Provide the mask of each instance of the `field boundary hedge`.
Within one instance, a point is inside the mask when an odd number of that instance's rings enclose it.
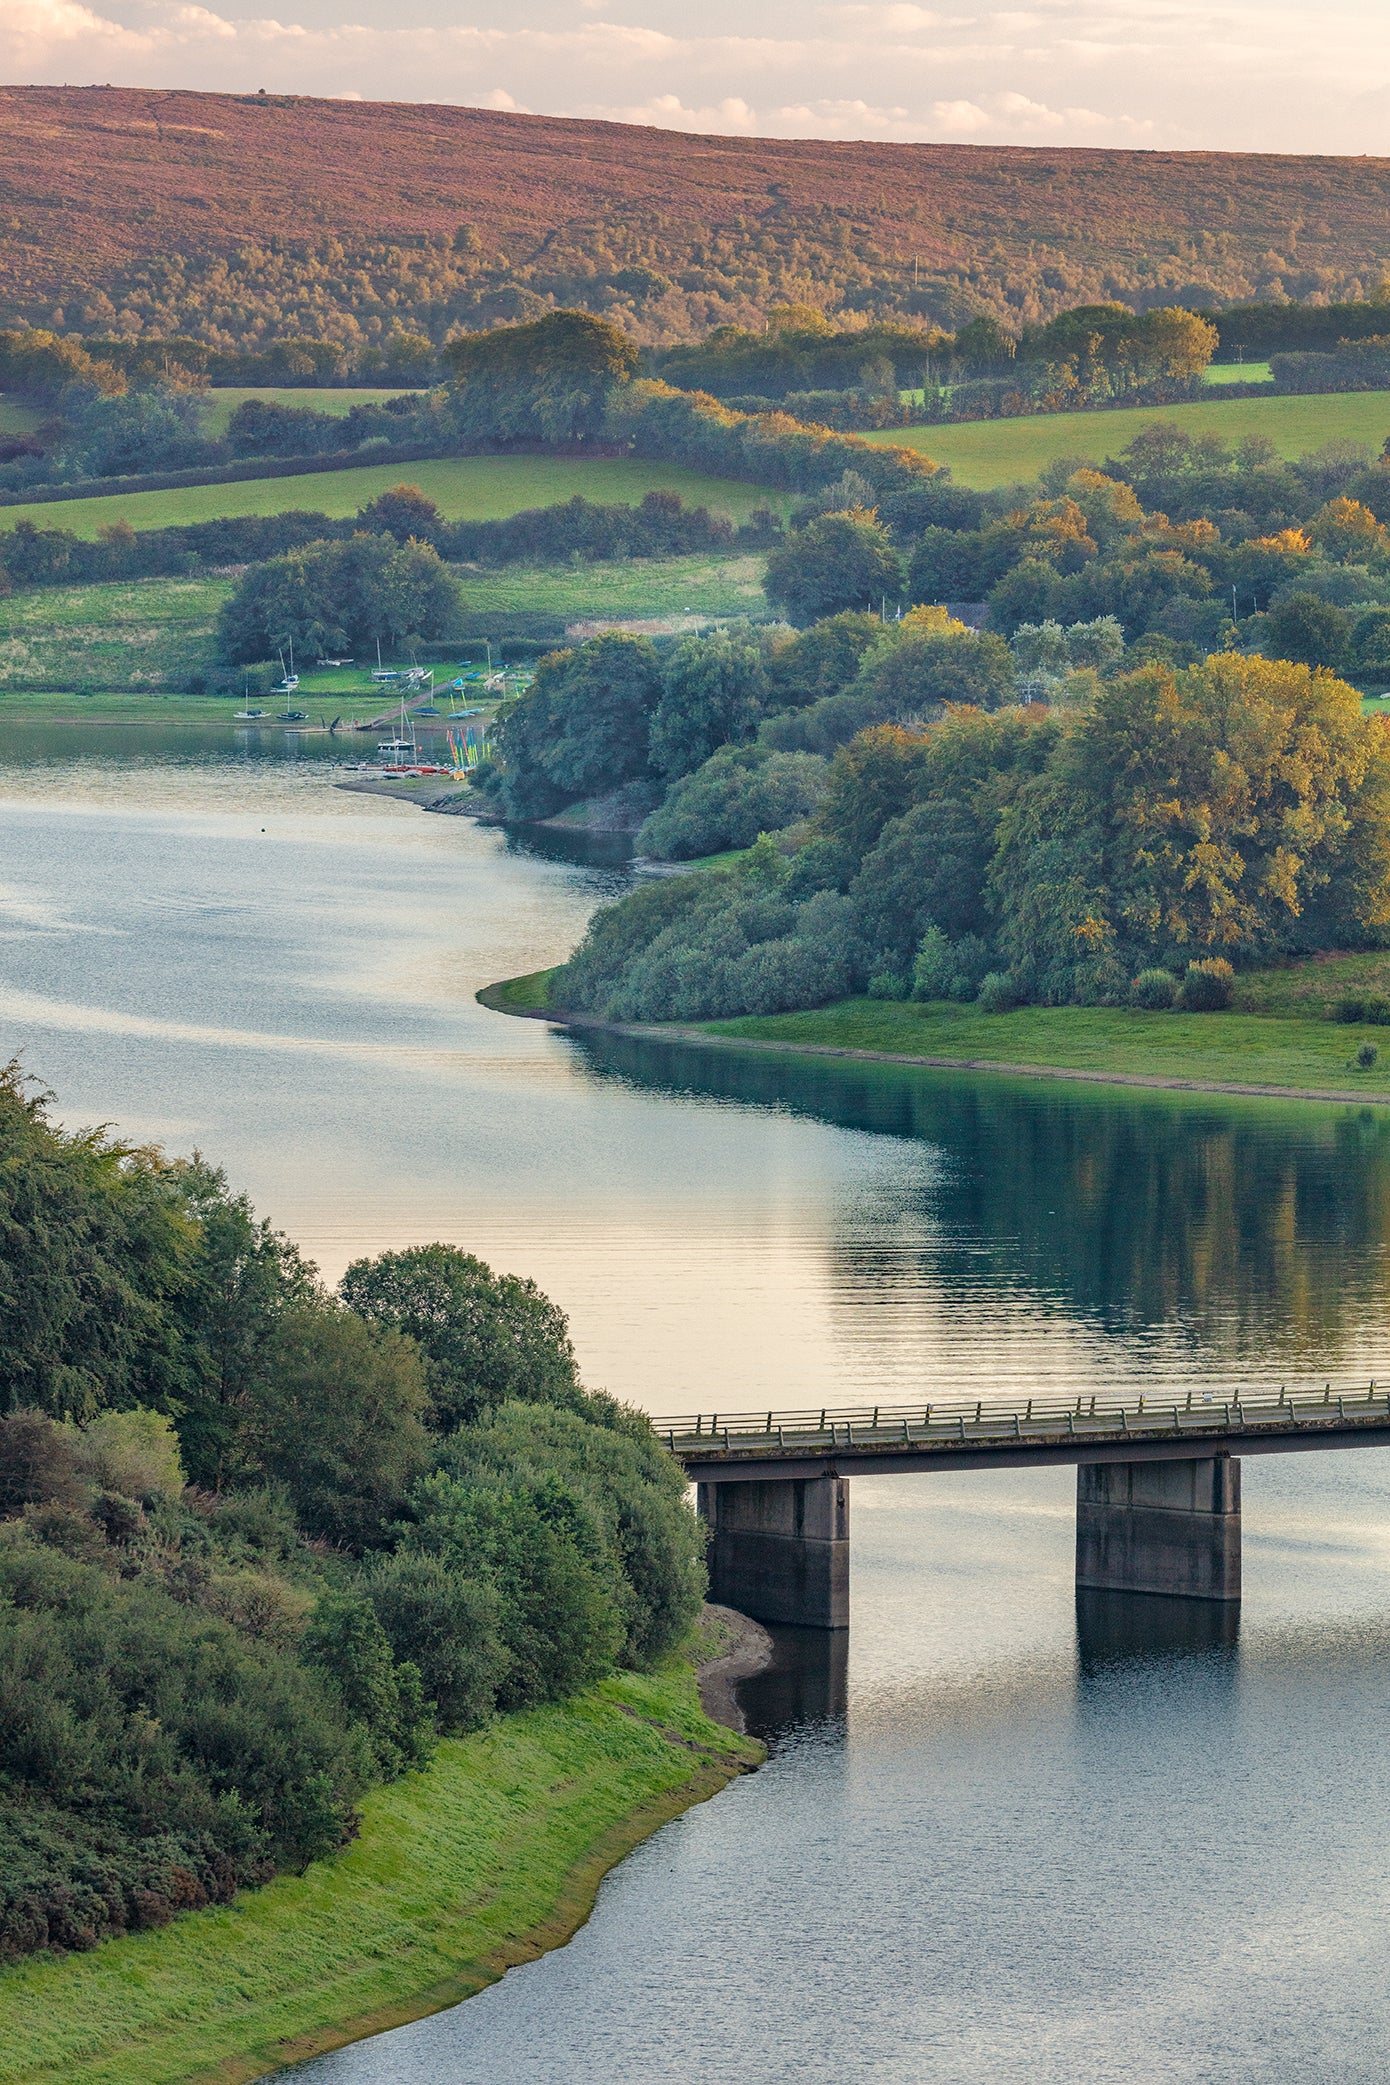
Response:
[[[465,453],[462,449],[429,443],[378,445],[365,449],[311,454],[300,457],[253,459],[227,464],[136,476],[78,480],[69,484],[31,487],[0,493],[0,507],[69,502],[73,500],[332,472],[385,464],[418,462]]]

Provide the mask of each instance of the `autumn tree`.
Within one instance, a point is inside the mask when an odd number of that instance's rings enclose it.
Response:
[[[496,440],[539,438],[553,442],[580,442],[594,439],[600,433],[612,389],[632,379],[639,357],[635,343],[615,325],[579,310],[560,310],[520,325],[460,335],[446,345],[444,356],[453,371],[452,402],[461,432]]]
[[[1307,665],[1222,654],[1181,672],[1152,667],[1106,685],[1064,738],[1050,767],[1004,808],[991,880],[1001,946],[1037,996],[1050,1000],[1109,996],[1135,970],[1155,960],[1223,955],[1249,959],[1318,946],[1363,945],[1390,927],[1390,745],[1378,722],[1363,718],[1355,689]]]

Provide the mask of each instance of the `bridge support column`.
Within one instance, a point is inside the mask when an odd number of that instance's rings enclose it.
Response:
[[[1221,1457],[1083,1464],[1078,1466],[1076,1580],[1078,1587],[1238,1602],[1241,1592],[1240,1459]]]
[[[848,1489],[844,1480],[832,1474],[797,1480],[701,1482],[698,1487],[699,1510],[711,1531],[709,1558],[711,1599],[760,1620],[834,1629],[847,1627],[849,1574]]]

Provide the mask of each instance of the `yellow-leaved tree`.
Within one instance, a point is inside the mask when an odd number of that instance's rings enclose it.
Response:
[[[1362,715],[1357,692],[1328,672],[1285,662],[1222,653],[1186,670],[1151,667],[1103,687],[1091,708],[1073,722],[1046,772],[1024,788],[1003,815],[992,881],[1002,947],[1043,999],[1108,997],[1144,963],[1220,955],[1241,960],[1321,947],[1371,945],[1390,933],[1390,731]]]

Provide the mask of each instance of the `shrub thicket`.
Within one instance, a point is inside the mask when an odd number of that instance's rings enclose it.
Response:
[[[808,817],[819,805],[825,793],[826,763],[814,754],[777,752],[764,745],[724,746],[692,774],[679,780],[669,791],[663,804],[641,825],[636,844],[640,853],[667,860],[683,860],[750,846],[760,833],[778,831]]]
[[[620,1662],[649,1666],[684,1634],[703,1594],[702,1540],[679,1472],[640,1416],[581,1388],[564,1318],[534,1286],[439,1244],[354,1264],[337,1298],[208,1166],[57,1129],[12,1066],[0,1080],[0,1225],[7,1269],[0,1328],[0,1960],[44,1948],[89,1948],[110,1934],[157,1923],[328,1852],[351,1835],[362,1790],[427,1759],[434,1732],[474,1729],[501,1709],[558,1699]]]

